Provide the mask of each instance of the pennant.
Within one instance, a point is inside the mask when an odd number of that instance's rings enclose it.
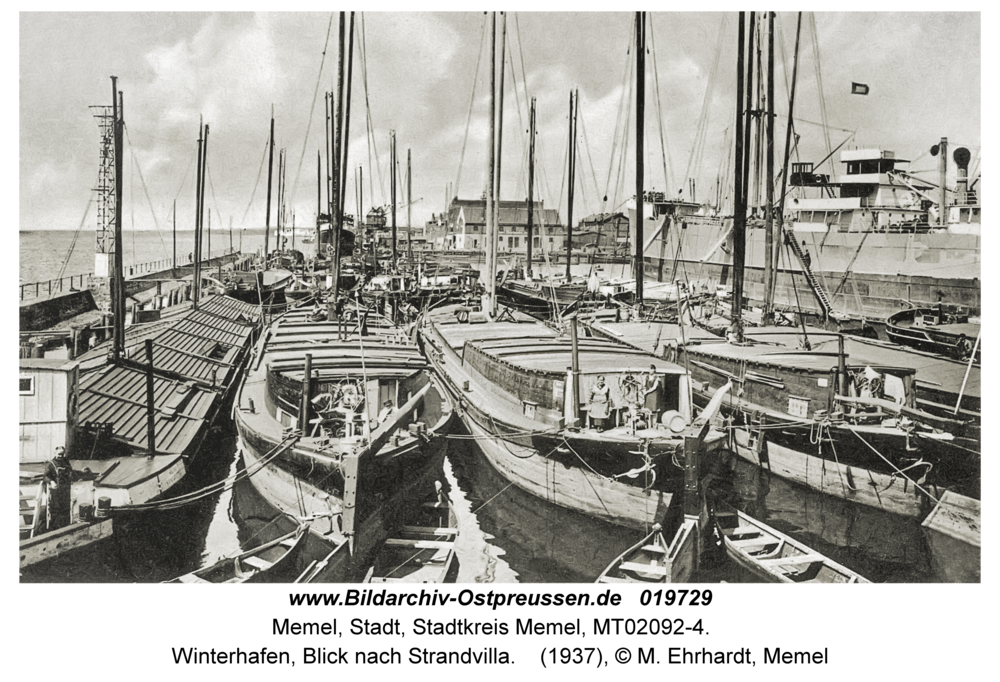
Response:
[[[863,84],[852,82],[852,94],[865,95],[869,94],[869,87],[867,84]]]

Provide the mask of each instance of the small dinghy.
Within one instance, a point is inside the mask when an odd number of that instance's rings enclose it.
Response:
[[[294,572],[297,557],[305,543],[307,524],[302,524],[294,531],[235,557],[223,559],[212,565],[192,572],[166,582],[173,583],[247,583],[280,582]]]

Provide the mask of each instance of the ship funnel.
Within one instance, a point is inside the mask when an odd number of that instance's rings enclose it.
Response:
[[[966,147],[959,147],[954,150],[953,155],[953,159],[956,164],[957,168],[956,203],[963,205],[975,202],[971,200],[968,190],[968,166],[972,155]]]

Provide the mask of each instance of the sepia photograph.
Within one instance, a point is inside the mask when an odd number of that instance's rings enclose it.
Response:
[[[695,583],[981,583],[981,14],[977,12],[671,11],[656,12],[22,12],[18,15],[19,583],[413,583],[417,584],[598,583],[609,589]]]

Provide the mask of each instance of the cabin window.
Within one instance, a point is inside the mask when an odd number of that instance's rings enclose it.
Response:
[[[35,391],[35,377],[31,376],[19,376],[19,395],[34,395]]]
[[[808,418],[810,399],[796,396],[789,396],[788,413],[795,417]]]

